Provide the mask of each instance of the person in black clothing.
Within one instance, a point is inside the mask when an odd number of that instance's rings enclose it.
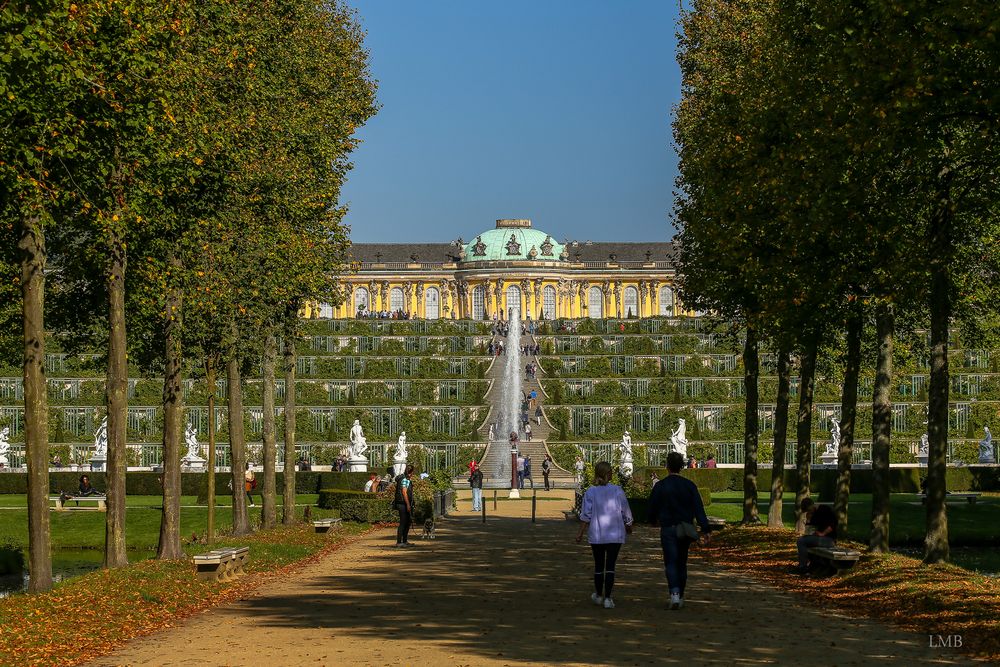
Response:
[[[412,494],[412,477],[414,470],[414,465],[407,465],[403,474],[397,477],[395,481],[396,485],[394,505],[399,514],[399,525],[397,531],[397,539],[396,546],[412,546],[408,541],[408,535],[412,522],[413,499]]]
[[[700,524],[702,531],[701,539],[706,544],[709,540],[709,525],[697,486],[679,474],[684,465],[684,457],[678,452],[671,452],[667,459],[668,476],[656,483],[652,490],[649,501],[649,522],[660,527],[660,536],[666,576],[670,593],[669,609],[679,609],[683,607],[687,575],[687,560],[692,538],[679,533],[684,530],[678,524]]]
[[[93,487],[87,475],[84,475],[80,478],[77,496],[81,497],[96,496],[104,495]]]
[[[836,543],[838,522],[835,512],[827,505],[818,505],[810,498],[805,498],[800,505],[800,509],[807,517],[806,526],[812,529],[811,534],[803,535],[797,539],[798,561],[798,566],[794,569],[796,573],[804,575],[809,573],[811,564],[808,549],[815,547],[834,547]]]

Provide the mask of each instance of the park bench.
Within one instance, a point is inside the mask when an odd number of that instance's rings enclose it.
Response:
[[[722,529],[726,527],[726,523],[725,519],[718,517],[709,516],[707,517],[710,532],[714,532]]]
[[[244,568],[249,558],[249,547],[234,547],[214,550],[207,553],[193,556],[193,560],[196,566],[197,574],[200,579],[215,581],[228,581],[245,573]]]
[[[330,531],[335,526],[341,525],[342,519],[338,518],[328,518],[326,519],[321,519],[313,521],[312,524],[316,533],[325,533]]]
[[[855,550],[837,547],[813,547],[808,550],[813,567],[813,572],[821,576],[830,576],[852,568],[860,558],[860,552]]]
[[[106,500],[106,496],[94,496],[66,497],[65,499],[61,496],[50,496],[49,501],[55,503],[54,511],[81,510],[93,510],[103,512],[107,512]],[[68,507],[68,503],[77,503],[72,507]],[[80,507],[80,503],[84,503],[89,506],[84,507]]]
[[[976,492],[966,492],[962,493],[956,492],[948,492],[945,497],[945,501],[952,499],[964,499],[970,504],[976,504],[977,501],[981,494]],[[919,494],[922,504],[926,504],[927,495],[926,493]]]

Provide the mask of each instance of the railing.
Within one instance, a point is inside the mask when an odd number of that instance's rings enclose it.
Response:
[[[740,442],[689,442],[688,447],[689,456],[693,448],[703,451],[706,446],[713,448],[717,465],[744,465],[744,444]],[[618,445],[613,443],[580,442],[574,443],[587,463],[595,463],[602,460],[613,462],[618,460]],[[648,466],[665,467],[667,455],[675,449],[671,443],[643,443],[633,442],[633,448],[644,447]],[[871,441],[856,441],[853,449],[852,464],[861,465],[871,463]],[[973,443],[978,445],[978,441],[955,439],[948,442],[947,459],[948,463],[957,463],[954,453],[957,446]],[[813,465],[819,465],[827,447],[827,442],[811,442]],[[795,442],[791,439],[786,446],[785,457],[785,465],[792,465],[795,461]],[[916,455],[919,447],[919,441],[903,441],[912,454]],[[773,449],[773,441],[761,440],[758,446],[769,449]],[[994,460],[998,460],[999,445],[994,444]],[[977,461],[961,461],[966,465]],[[772,461],[759,461],[769,465]]]

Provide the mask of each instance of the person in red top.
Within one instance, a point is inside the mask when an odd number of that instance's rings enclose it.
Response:
[[[705,463],[705,468],[713,468],[711,469],[717,468],[717,464],[715,459],[714,454],[709,454],[708,458]]]

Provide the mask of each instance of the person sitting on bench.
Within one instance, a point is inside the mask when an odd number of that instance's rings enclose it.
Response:
[[[80,478],[78,490],[76,494],[69,494],[63,491],[60,495],[63,502],[74,498],[95,496],[100,497],[104,497],[105,495],[94,488],[91,483],[88,475],[82,475]]]
[[[797,541],[798,565],[794,568],[794,572],[801,575],[808,574],[811,566],[809,553],[809,549],[815,547],[830,548],[836,546],[837,530],[837,516],[828,505],[818,505],[810,498],[805,498],[800,505],[800,509],[807,517],[807,534],[800,536]],[[812,530],[810,535],[808,531],[810,527]]]

